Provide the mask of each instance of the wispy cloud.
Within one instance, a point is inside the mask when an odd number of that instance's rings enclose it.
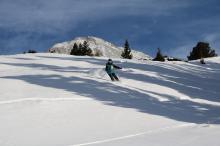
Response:
[[[188,56],[193,47],[195,47],[197,43],[199,41],[208,42],[211,48],[215,50],[217,54],[219,54],[220,56],[220,34],[216,33],[213,33],[209,34],[205,34],[201,35],[201,39],[198,39],[198,41],[197,40],[193,41],[188,41],[185,43],[186,45],[176,47],[176,48],[168,50],[168,54],[170,54],[172,56],[176,56],[180,58],[186,58],[186,56]]]
[[[80,1],[72,0],[34,0],[18,0],[14,1],[10,0],[4,0],[0,2],[0,16],[1,18],[0,27],[22,31],[44,31],[52,33],[58,30],[67,30],[77,25],[82,21],[90,19],[100,19],[122,15],[142,15],[155,16],[166,15],[172,12],[172,10],[178,8],[186,6],[187,4],[183,2],[178,2],[174,0],[168,1],[156,0],[113,0],[109,1],[97,0],[78,0]]]

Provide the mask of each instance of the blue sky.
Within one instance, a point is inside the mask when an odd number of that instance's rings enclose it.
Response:
[[[220,55],[220,4],[219,0],[0,0],[0,54],[11,54],[20,53],[29,49],[34,49],[40,51],[45,51],[55,43],[70,40],[79,36],[94,36],[102,38],[115,44],[121,46],[124,44],[124,40],[128,39],[131,47],[144,52],[154,57],[157,47],[160,47],[163,54],[185,58],[198,41],[207,41]]]

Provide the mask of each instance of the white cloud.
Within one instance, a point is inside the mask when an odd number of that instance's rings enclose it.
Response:
[[[220,41],[220,34],[218,33],[211,33],[213,34],[209,34],[202,36],[204,37],[204,41],[206,41],[212,43],[218,41]]]
[[[181,58],[186,59],[190,52],[192,47],[194,44],[190,44],[192,45],[188,45],[180,46],[174,49],[168,51],[168,54],[173,57]]]
[[[192,50],[193,47],[196,46],[197,42],[195,41],[190,41],[192,42],[187,42],[187,45],[179,46],[174,49],[170,50],[169,50],[168,54],[172,55],[170,56],[175,56],[181,58],[186,58]],[[204,34],[202,35],[202,39],[197,41],[202,41],[207,42],[211,45],[209,46],[216,51],[216,53],[220,55],[220,34],[216,33],[212,33],[208,34]]]
[[[220,34],[218,33],[211,33],[213,34],[209,34],[205,36],[204,37],[204,41],[206,41],[210,43],[210,47],[214,49],[215,49],[216,53],[220,55]]]

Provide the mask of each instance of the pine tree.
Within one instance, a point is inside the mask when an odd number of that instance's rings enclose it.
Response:
[[[209,43],[202,42],[198,42],[197,44],[193,49],[189,56],[187,56],[188,60],[194,60],[204,58],[210,57],[214,57],[218,55],[214,52],[216,51],[212,49],[211,48],[209,45]]]
[[[82,56],[83,56],[83,45],[80,43],[78,47],[78,51],[79,50],[77,55]]]
[[[82,55],[93,56],[92,53],[91,47],[90,49],[88,42],[87,44],[87,41],[84,41],[82,47],[83,48],[82,51]]]
[[[77,55],[79,51],[79,50],[78,46],[75,42],[72,50],[71,49],[70,55]]]
[[[161,53],[160,48],[158,48],[158,51],[155,58],[154,57],[153,61],[163,61],[161,62],[165,61],[164,57]]]
[[[122,57],[128,59],[132,59],[133,55],[132,56],[131,50],[129,46],[128,40],[126,40],[124,46],[124,50],[121,55]]]
[[[85,55],[89,56],[93,56],[91,48],[88,47],[86,51],[86,54]]]
[[[35,50],[28,50],[27,54],[28,53],[37,53],[37,51]]]

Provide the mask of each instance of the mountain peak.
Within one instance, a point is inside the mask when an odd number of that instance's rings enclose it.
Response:
[[[93,53],[100,52],[102,57],[117,58],[121,58],[121,54],[123,50],[123,48],[115,45],[100,38],[99,38],[92,36],[89,36],[85,37],[77,37],[74,39],[73,40],[60,43],[58,43],[52,46],[48,51],[52,53],[69,54],[70,54],[74,44],[75,43],[79,44],[85,42],[83,41],[87,41],[88,44],[91,49],[92,49]],[[133,58],[136,59],[140,60],[140,59],[144,60],[145,59],[147,60],[151,58],[150,56],[138,51],[136,51],[132,49]]]

